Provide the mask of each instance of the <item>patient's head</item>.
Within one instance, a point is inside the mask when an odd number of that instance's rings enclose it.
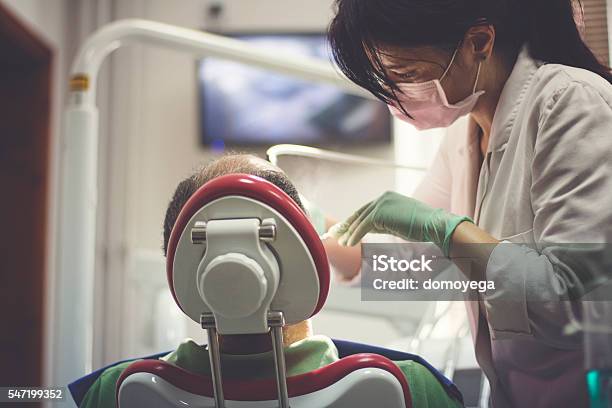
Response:
[[[164,222],[163,241],[163,253],[167,254],[168,243],[172,229],[182,208],[191,196],[208,181],[224,175],[241,173],[258,176],[274,184],[286,193],[303,209],[297,190],[285,174],[279,168],[264,160],[255,156],[246,154],[233,154],[224,156],[209,163],[179,183],[167,209]],[[221,347],[224,352],[237,354],[242,353],[254,353],[272,348],[267,335],[237,335],[235,336],[222,336],[221,341]],[[311,333],[309,321],[305,321],[300,323],[283,328],[284,340],[286,345],[302,339]]]
[[[164,241],[163,246],[164,256],[167,252],[167,247],[171,231],[182,208],[191,196],[201,187],[209,181],[224,175],[241,173],[258,176],[274,184],[286,193],[303,209],[298,193],[294,186],[282,170],[267,161],[255,156],[247,154],[233,154],[224,156],[209,163],[184,180],[179,183],[171,200],[167,210],[164,222]]]

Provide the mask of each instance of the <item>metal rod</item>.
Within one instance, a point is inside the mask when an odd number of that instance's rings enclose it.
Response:
[[[266,152],[268,158],[272,164],[278,165],[278,160],[279,156],[295,156],[312,158],[339,163],[362,165],[397,169],[417,171],[423,171],[427,170],[427,166],[410,166],[384,160],[371,158],[362,156],[343,153],[306,146],[290,144],[280,144],[270,147]]]
[[[283,346],[283,339],[282,328],[284,324],[284,317],[282,312],[268,312],[268,324],[271,328],[271,332],[275,366],[279,406],[281,408],[289,408],[289,402],[286,378],[286,367]]]
[[[191,230],[191,240],[192,244],[197,245],[205,244],[207,239],[206,236],[207,227],[206,222],[197,221],[194,226]],[[259,239],[264,242],[274,242],[276,238],[276,224],[263,224],[258,227],[258,231]]]
[[[216,408],[225,408],[225,403],[223,391],[221,370],[219,345],[217,333],[214,316],[211,313],[201,314],[201,327],[207,330],[208,340],[208,350],[213,384],[214,398]]]
[[[191,231],[191,240],[192,244],[196,244],[197,245],[205,243],[206,239],[206,222],[198,221],[197,221]]]

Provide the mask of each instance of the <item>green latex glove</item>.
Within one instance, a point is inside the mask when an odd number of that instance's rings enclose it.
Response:
[[[339,244],[347,246],[353,246],[360,242],[364,235],[370,232],[395,235],[409,241],[432,242],[441,248],[445,255],[449,255],[451,237],[456,227],[463,221],[474,222],[468,217],[457,216],[441,209],[434,209],[421,202],[394,192],[386,192],[377,199],[363,206],[345,221],[335,225],[330,230],[330,234],[338,238]]]

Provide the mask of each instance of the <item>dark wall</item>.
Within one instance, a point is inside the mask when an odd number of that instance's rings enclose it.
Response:
[[[50,48],[0,4],[0,386],[31,386],[40,385],[42,381],[42,363],[46,242],[50,131],[50,86],[52,53]]]

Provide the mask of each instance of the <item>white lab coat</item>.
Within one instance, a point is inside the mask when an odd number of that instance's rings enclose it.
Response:
[[[496,238],[512,243],[502,243],[493,252],[487,268],[487,278],[496,282],[496,294],[487,294],[480,302],[466,302],[478,361],[488,377],[491,385],[493,407],[588,407],[581,336],[562,336],[562,330],[567,321],[567,305],[562,302],[544,302],[560,294],[556,283],[567,277],[559,273],[559,260],[554,251],[545,248],[544,243],[603,243],[612,241],[612,86],[600,76],[584,70],[534,60],[525,47],[521,52],[499,100],[492,127],[488,150],[481,168],[477,126],[471,121],[465,136],[450,135],[445,139],[427,176],[415,192],[414,197],[433,206],[446,209],[454,213],[473,217],[478,225]],[[535,248],[528,248],[521,244],[532,244]]]

